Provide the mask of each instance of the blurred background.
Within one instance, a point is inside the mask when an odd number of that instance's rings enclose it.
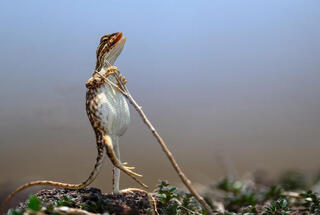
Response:
[[[277,0],[263,1],[103,1],[45,1],[37,0],[23,1],[1,0],[0,5],[0,73],[1,77],[0,104],[0,193],[4,195],[19,185],[31,180],[46,179],[75,183],[84,181],[92,169],[96,158],[96,148],[94,135],[85,111],[85,83],[92,73],[95,63],[95,52],[101,36],[108,33],[122,31],[127,38],[127,43],[116,64],[129,81],[127,85],[133,96],[141,106],[167,143],[184,171],[196,185],[205,185],[225,176],[225,163],[232,163],[240,176],[263,168],[271,177],[287,169],[298,169],[307,173],[319,170],[320,132],[320,20],[319,1]],[[180,181],[160,147],[135,111],[131,109],[132,121],[126,133],[120,140],[121,158],[136,167],[136,171],[144,175],[143,181],[153,189],[160,179],[167,179],[172,184],[181,185]],[[111,164],[108,159],[94,185],[106,192],[111,192]],[[120,183],[123,188],[139,186],[124,174]]]

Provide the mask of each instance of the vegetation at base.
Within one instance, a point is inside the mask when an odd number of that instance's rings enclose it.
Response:
[[[203,212],[201,208],[197,202],[195,200],[191,194],[180,191],[175,187],[171,187],[166,181],[161,181],[158,187],[157,194],[156,193],[157,200],[157,204],[158,212],[161,214],[166,214],[170,215],[179,214],[189,214],[196,211],[201,212],[199,211]]]
[[[208,186],[207,192],[204,194],[204,198],[211,207],[216,215],[282,215],[305,214],[313,214],[320,215],[320,195],[311,189],[315,190],[319,189],[319,182],[320,176],[316,177],[318,180],[310,180],[302,174],[297,172],[289,171],[270,184],[259,182],[253,179],[242,180],[226,178],[212,185]],[[192,195],[180,189],[170,185],[165,181],[161,181],[154,195],[157,203],[157,210],[160,215],[186,215],[201,214],[206,215],[206,213],[197,202]],[[55,207],[62,206],[75,207],[74,199],[68,198],[64,196],[53,204],[48,204],[43,202],[34,195],[31,195],[27,205],[28,211],[34,214],[40,210],[46,214],[50,214],[59,215],[53,212]],[[108,213],[108,204],[100,199],[95,200],[97,201],[81,205],[81,209],[94,213]],[[26,211],[19,209],[14,209],[9,212],[10,215],[22,215]],[[146,214],[152,214],[151,209],[149,209]]]

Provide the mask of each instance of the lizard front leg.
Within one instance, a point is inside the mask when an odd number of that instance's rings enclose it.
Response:
[[[106,134],[103,138],[103,139],[106,149],[107,154],[114,166],[118,168],[125,173],[135,180],[135,181],[141,185],[146,188],[148,188],[148,186],[141,182],[137,177],[142,177],[142,175],[136,173],[131,170],[135,168],[133,167],[128,167],[124,165],[127,163],[121,163],[118,159],[115,153],[114,148],[111,137],[107,135]]]
[[[86,83],[86,87],[89,89],[92,89],[97,88],[106,83],[106,79],[111,75],[114,75],[115,73],[119,73],[119,71],[117,67],[115,66],[112,66],[108,67],[106,72],[103,74],[101,74],[97,72],[95,72],[91,78],[90,77]],[[126,82],[125,78],[121,75],[120,76],[123,83],[127,83]],[[119,86],[119,83],[118,84]]]

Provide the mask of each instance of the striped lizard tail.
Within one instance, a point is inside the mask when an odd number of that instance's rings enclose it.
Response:
[[[87,179],[83,182],[79,184],[73,184],[50,181],[45,180],[33,181],[25,184],[19,187],[13,192],[9,195],[7,197],[1,205],[0,210],[0,215],[3,214],[6,207],[8,203],[16,194],[25,189],[30,187],[39,185],[50,186],[72,189],[81,189],[86,187],[93,182],[96,177],[97,176],[105,158],[104,147],[98,147],[98,153],[96,161],[94,168]]]

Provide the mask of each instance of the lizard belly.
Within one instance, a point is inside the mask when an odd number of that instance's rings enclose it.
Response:
[[[111,135],[122,136],[125,132],[130,122],[130,114],[128,105],[124,96],[116,89],[112,86],[107,83],[98,88],[96,96],[98,103],[97,107],[101,124],[106,135]]]

